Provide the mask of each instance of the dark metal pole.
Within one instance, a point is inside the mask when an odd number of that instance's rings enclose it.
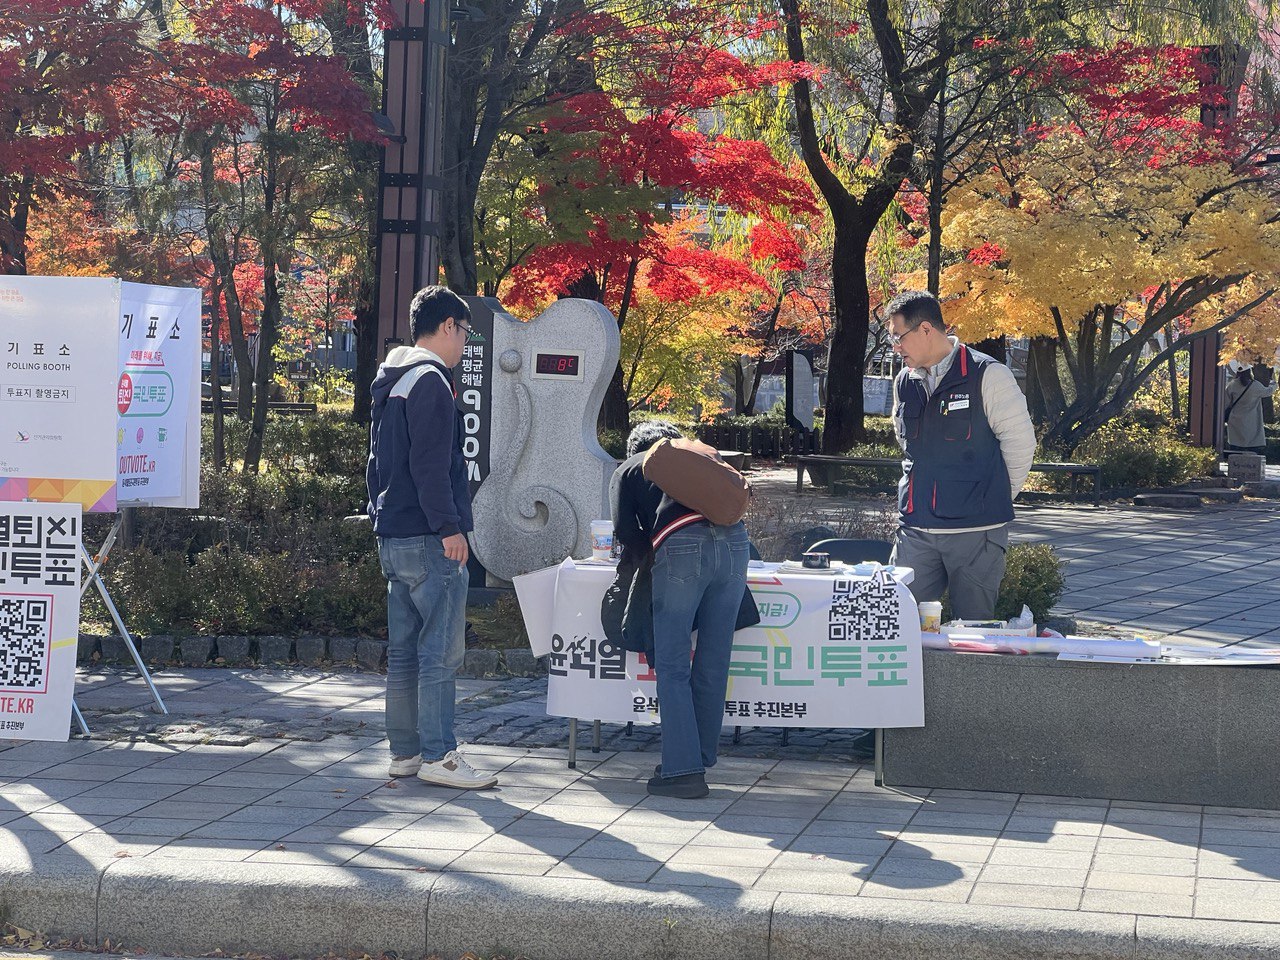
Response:
[[[384,85],[383,112],[395,130],[384,152],[379,189],[379,235],[377,259],[378,292],[377,307],[380,358],[392,345],[408,341],[408,308],[413,295],[420,287],[438,282],[440,218],[442,204],[441,147],[446,58],[450,41],[448,0],[395,0],[393,5],[402,24],[384,32]]]

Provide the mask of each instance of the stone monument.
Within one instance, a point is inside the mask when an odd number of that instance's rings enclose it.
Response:
[[[475,528],[470,538],[473,551],[490,575],[503,580],[557,563],[570,556],[590,556],[590,521],[609,518],[608,485],[618,463],[601,448],[596,435],[599,411],[619,357],[620,343],[616,318],[599,302],[577,299],[560,299],[534,320],[524,323],[507,314],[495,299],[485,297],[485,305],[493,312],[488,433],[488,472],[472,498]]]

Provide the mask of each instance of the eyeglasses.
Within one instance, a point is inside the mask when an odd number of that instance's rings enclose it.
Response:
[[[889,344],[894,347],[899,346],[904,339],[912,332],[919,329],[922,324],[917,324],[900,334],[889,333],[888,338]]]
[[[465,337],[470,338],[473,333],[473,329],[471,326],[460,321],[455,320],[456,327],[463,332]]]

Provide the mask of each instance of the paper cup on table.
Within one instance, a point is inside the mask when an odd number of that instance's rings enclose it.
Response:
[[[592,555],[594,559],[607,560],[611,557],[614,539],[613,524],[610,520],[593,520],[591,523]]]
[[[939,633],[941,626],[942,604],[937,601],[925,601],[918,604],[919,615],[922,632],[931,633]]]

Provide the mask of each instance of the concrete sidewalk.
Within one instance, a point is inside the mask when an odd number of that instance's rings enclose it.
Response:
[[[759,744],[737,750],[785,757],[728,756],[712,771],[713,795],[692,803],[649,798],[643,785],[656,759],[651,732],[609,740],[621,749],[581,753],[578,770],[566,769],[564,750],[509,745],[518,738],[563,736],[563,724],[545,718],[535,681],[471,684],[459,717],[473,731],[489,711],[509,711],[491,738],[509,743],[467,748],[476,765],[502,771],[499,789],[471,794],[386,779],[386,746],[376,734],[381,677],[280,671],[180,670],[157,676],[175,714],[162,736],[220,737],[230,744],[98,740],[8,745],[0,750],[0,914],[19,926],[92,943],[191,955],[220,950],[299,955],[393,950],[404,956],[502,953],[551,960],[651,957],[858,957],[1280,957],[1280,812],[1127,803],[1111,800],[876,788],[867,766],[829,760],[830,742],[778,746],[777,731],[758,731]],[[83,686],[78,700],[100,736],[146,699],[142,682],[115,671]],[[321,740],[255,739],[234,727],[233,716],[336,732]]]
[[[1248,501],[1234,505],[1216,505],[1190,512],[1169,512],[1124,506],[1093,508],[1038,507],[1020,509],[1010,536],[1016,542],[1049,542],[1066,563],[1067,589],[1054,612],[1098,623],[1118,625],[1124,631],[1210,646],[1280,644],[1280,502]]]
[[[712,797],[694,803],[648,798],[643,785],[657,758],[654,730],[606,725],[602,753],[581,750],[578,770],[565,768],[565,722],[546,716],[546,679],[461,681],[458,732],[478,766],[502,771],[500,788],[473,795],[387,779],[380,675],[318,670],[165,669],[155,676],[172,715],[155,715],[144,683],[122,667],[81,671],[76,694],[96,739],[59,744],[0,742],[0,920],[93,944],[193,955],[221,951],[302,955],[393,950],[402,955],[523,954],[538,960],[629,958],[1089,958],[1280,958],[1280,812],[1132,803],[1112,798],[1074,798],[877,788],[851,731],[797,730],[783,748],[778,730],[747,730],[711,774]],[[1058,611],[1144,633],[1214,644],[1276,640],[1280,611],[1280,513],[1273,504],[1249,503],[1174,515],[1123,507],[1021,507],[1014,539],[1049,541],[1068,560],[1068,588]],[[815,497],[802,504],[815,521],[850,504]]]

